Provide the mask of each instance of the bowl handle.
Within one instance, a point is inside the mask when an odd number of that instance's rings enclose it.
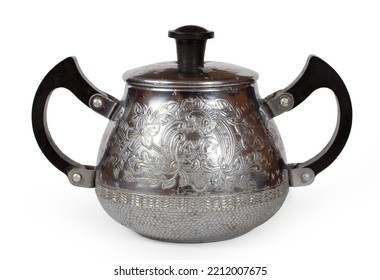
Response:
[[[49,98],[52,93],[55,89],[63,87],[70,91],[81,101],[87,106],[102,115],[110,119],[115,119],[122,109],[119,101],[115,98],[99,90],[89,82],[80,69],[75,57],[68,57],[59,63],[49,71],[40,84],[34,98],[32,110],[32,122],[34,134],[40,148],[46,157],[54,166],[67,175],[71,183],[76,186],[89,187],[94,187],[95,173],[95,167],[93,166],[79,164],[68,157],[60,150],[54,142],[48,129],[46,115]]]
[[[331,139],[324,149],[314,157],[307,161],[302,163],[289,164],[290,186],[297,186],[310,185],[313,181],[315,176],[329,166],[338,156],[344,147],[348,139],[350,133],[352,122],[352,107],[349,94],[343,81],[333,68],[321,59],[315,56],[310,56],[303,70],[296,80],[286,88],[276,92],[265,98],[264,102],[272,115],[274,117],[279,115],[294,108],[304,101],[309,95],[317,89],[324,87],[331,89],[335,94],[338,106],[338,115],[336,128]]]

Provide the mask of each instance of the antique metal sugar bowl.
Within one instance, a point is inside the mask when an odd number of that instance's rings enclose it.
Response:
[[[270,95],[264,99],[260,98],[257,87],[258,74],[251,70],[230,64],[215,62],[204,62],[206,40],[213,37],[214,33],[197,26],[184,26],[169,32],[169,37],[176,39],[178,62],[164,62],[146,66],[126,72],[123,77],[126,82],[125,94],[120,101],[95,87],[85,78],[74,57],[67,58],[54,67],[42,81],[36,93],[32,111],[33,130],[40,148],[53,165],[66,174],[73,185],[94,188],[101,204],[106,212],[118,222],[144,236],[155,239],[176,242],[208,242],[229,239],[243,234],[266,221],[276,213],[284,202],[290,186],[300,186],[312,183],[316,175],[332,163],[342,150],[349,136],[352,119],[352,110],[349,94],[341,78],[327,63],[315,56],[310,56],[302,73],[291,85]],[[97,166],[79,164],[66,156],[57,146],[50,135],[46,123],[46,110],[50,94],[59,86],[68,89],[87,106],[110,120],[101,144]],[[282,142],[273,118],[298,106],[315,90],[324,86],[332,90],[336,96],[339,116],[335,132],[326,147],[315,157],[304,163],[287,164]]]

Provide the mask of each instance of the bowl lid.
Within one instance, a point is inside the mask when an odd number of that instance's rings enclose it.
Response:
[[[177,62],[163,62],[145,66],[130,70],[124,73],[123,78],[127,83],[133,86],[168,88],[174,89],[179,88],[206,88],[245,85],[255,82],[258,78],[258,74],[254,71],[236,65],[218,62],[204,62],[204,57],[207,38],[213,38],[214,32],[210,31],[198,26],[188,25],[169,32],[169,37],[176,39],[177,53]]]
[[[231,64],[216,62],[205,62],[203,67],[199,68],[199,73],[196,75],[186,75],[178,71],[178,62],[162,62],[130,70],[124,73],[123,78],[129,85],[135,86],[146,87],[169,88],[173,89],[180,88],[202,88],[223,87],[238,86],[247,84],[251,84],[258,79],[258,74],[254,71]]]

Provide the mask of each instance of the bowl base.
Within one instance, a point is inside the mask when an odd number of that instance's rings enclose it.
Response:
[[[244,234],[268,220],[279,210],[287,195],[289,187],[284,181],[281,185],[274,188],[261,191],[248,191],[234,194],[201,196],[194,197],[190,196],[165,196],[133,193],[125,189],[111,189],[98,184],[96,191],[99,200],[106,212],[115,220],[143,236],[157,240],[181,243],[195,243],[212,242],[230,239]]]

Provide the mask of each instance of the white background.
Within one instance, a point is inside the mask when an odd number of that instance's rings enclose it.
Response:
[[[380,245],[379,135],[378,131],[380,93],[378,80],[380,75],[379,7],[375,1],[219,1],[70,1],[2,1],[0,5],[1,156],[0,233],[1,279],[113,279],[113,269],[119,266],[151,268],[155,265],[206,269],[211,265],[267,266],[268,275],[262,279],[294,279],[348,278],[374,279],[380,276],[378,264]],[[343,153],[331,166],[319,175],[311,186],[291,189],[285,204],[271,220],[241,237],[228,241],[205,244],[173,244],[146,239],[123,227],[108,217],[99,204],[93,189],[84,189],[71,186],[66,177],[51,165],[40,152],[33,135],[31,125],[31,106],[35,91],[45,74],[57,63],[68,56],[76,55],[85,75],[99,88],[121,99],[125,87],[120,75],[126,70],[159,61],[176,60],[174,40],[167,38],[167,31],[187,24],[201,25],[215,32],[215,38],[208,42],[206,60],[229,62],[256,70],[260,75],[259,86],[262,97],[286,86],[294,80],[302,69],[309,53],[317,55],[332,65],[344,80],[351,95],[354,112],[352,134]],[[48,114],[52,135],[62,150],[75,160],[85,164],[95,164],[99,144],[107,121],[80,103],[74,96],[58,90],[51,98]],[[319,90],[295,110],[276,119],[285,144],[289,162],[303,161],[314,155],[326,144],[334,129],[336,118],[336,107],[333,94],[327,90]]]

